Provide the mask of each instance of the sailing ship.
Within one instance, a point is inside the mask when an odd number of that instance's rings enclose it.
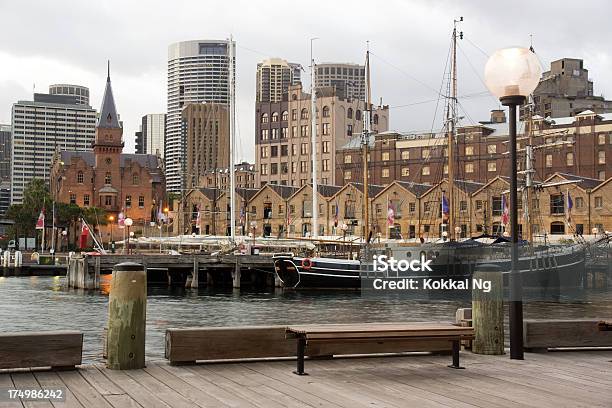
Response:
[[[275,254],[274,259],[275,273],[286,288],[361,288],[365,280],[382,275],[374,267],[373,256],[384,254],[397,260],[412,261],[426,259],[430,260],[431,271],[410,273],[405,276],[439,280],[452,278],[457,279],[471,278],[475,271],[485,265],[504,274],[506,283],[511,266],[511,241],[505,237],[482,236],[460,240],[458,236],[461,232],[454,229],[454,191],[453,156],[456,144],[457,106],[457,78],[456,61],[457,37],[462,38],[462,33],[457,31],[457,24],[462,19],[454,21],[452,36],[452,59],[445,127],[447,131],[449,192],[441,200],[441,215],[444,221],[441,240],[434,242],[422,242],[413,247],[396,243],[389,243],[377,248],[370,244],[369,207],[368,188],[364,188],[364,210],[365,215],[364,230],[365,243],[359,259],[350,260],[321,257],[308,257],[291,254]],[[581,286],[585,273],[585,244],[581,243],[559,247],[547,245],[534,245],[531,228],[529,228],[529,241],[519,241],[519,257],[517,266],[524,287],[545,288],[576,288]],[[361,137],[364,185],[368,186],[368,150],[371,127],[372,106],[371,102],[369,48],[366,52],[366,106],[364,110],[364,125]],[[546,185],[533,183],[533,148],[528,145],[525,152],[527,162],[525,172],[524,199],[529,199],[529,194]],[[524,209],[524,217],[530,227],[528,204]],[[313,110],[315,94],[311,84],[311,94]],[[313,172],[313,186],[316,186],[316,172]],[[311,57],[312,71],[314,77],[314,61]],[[315,149],[313,148],[313,165],[315,161]],[[313,143],[316,136],[313,124]],[[317,238],[315,228],[313,237]]]

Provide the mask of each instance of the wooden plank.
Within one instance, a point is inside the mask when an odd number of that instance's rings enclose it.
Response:
[[[25,371],[11,374],[11,378],[12,378],[15,388],[26,389],[40,389],[40,385],[34,376],[30,371]],[[29,408],[51,408],[52,404],[48,401],[22,401],[24,407]]]
[[[416,323],[372,323],[350,324],[336,324],[314,325],[300,325],[287,327],[287,332],[303,333],[333,333],[337,332],[342,333],[350,333],[348,332],[363,333],[396,332],[417,332],[424,331],[437,332],[435,331],[443,332],[450,331],[454,333],[463,333],[468,334],[472,332],[469,328],[462,327],[449,323],[437,323],[420,322]]]
[[[74,331],[50,331],[48,332],[20,332],[0,334],[0,369],[11,368],[50,367],[64,367],[80,365],[82,361],[83,332]]]
[[[79,369],[79,373],[97,392],[104,396],[111,395],[120,395],[125,394],[125,391],[118,386],[104,375],[97,366],[91,365],[90,366],[86,366]]]
[[[112,407],[97,390],[88,383],[81,375],[78,371],[64,371],[57,374],[84,407],[90,407],[112,408]]]
[[[113,408],[144,408],[128,395],[124,394],[116,395],[118,394],[110,394],[103,397],[111,404]]]
[[[51,401],[54,406],[60,406],[63,408],[78,408],[85,407],[78,400],[70,389],[66,385],[58,375],[57,372],[43,371],[38,372],[34,372],[34,375],[37,380],[42,388],[47,388],[51,389],[59,387],[60,388],[65,389],[65,402],[57,402]]]
[[[605,331],[599,330],[599,324],[603,319],[587,320],[524,320],[524,344],[525,348],[547,348],[570,347],[612,347],[612,331]]]
[[[0,373],[0,387],[5,388],[13,388],[14,384],[12,380],[11,375],[7,373]],[[0,401],[0,408],[7,408],[24,407],[20,400],[16,402]]]
[[[139,385],[155,395],[160,400],[172,408],[181,408],[194,407],[193,403],[179,393],[172,389],[143,370],[133,370],[125,371],[125,373],[139,384]]]
[[[169,406],[163,402],[153,393],[139,384],[139,382],[127,375],[125,371],[121,371],[104,369],[100,371],[110,380],[125,391],[125,393],[143,407],[150,408],[167,408]],[[106,398],[110,401],[111,399]]]

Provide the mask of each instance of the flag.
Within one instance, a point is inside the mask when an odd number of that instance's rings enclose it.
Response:
[[[335,208],[334,221],[334,227],[338,227],[339,219],[339,206],[337,198],[336,200]]]
[[[85,220],[81,220],[82,224],[81,233],[79,241],[79,245],[80,249],[83,249],[87,247],[88,236],[89,234],[89,229],[84,221]]]
[[[241,208],[240,213],[240,225],[244,226],[245,220],[245,209],[244,204]]]
[[[573,207],[573,201],[569,192],[569,190],[567,190],[566,195],[567,217],[567,222],[568,224],[571,223],[571,211]]]
[[[43,208],[40,213],[36,223],[35,229],[40,230],[44,229],[45,219],[45,213],[44,208]]]
[[[450,211],[449,207],[449,203],[444,193],[442,195],[441,209],[442,213],[442,219],[444,220],[448,220]]]
[[[507,225],[509,224],[509,210],[507,202],[505,195],[502,195],[502,224]]]
[[[163,207],[163,202],[164,201],[160,200],[158,208],[157,219],[160,224],[164,222],[164,218]]]
[[[122,208],[121,213],[119,213],[117,218],[118,222],[119,229],[120,228],[124,228],[125,226],[125,218],[126,218]]]
[[[389,226],[393,226],[394,225],[395,215],[395,211],[392,203],[390,202],[388,202],[387,221],[387,222]]]
[[[196,224],[196,228],[200,229],[201,227],[201,216],[200,207],[198,204],[197,209]]]

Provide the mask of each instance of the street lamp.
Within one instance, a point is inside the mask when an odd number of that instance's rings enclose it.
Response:
[[[112,246],[113,238],[113,223],[115,219],[116,218],[112,215],[109,215],[108,218],[108,220],[110,224],[110,243]]]
[[[166,226],[166,236],[169,237],[169,217],[168,219],[169,208],[167,207],[166,206],[163,210],[163,211],[165,215],[164,220],[165,218]]]
[[[510,346],[510,359],[524,359],[523,340],[523,316],[521,275],[518,269],[519,254],[518,249],[517,159],[516,136],[516,107],[524,103],[527,96],[533,92],[538,85],[541,75],[541,67],[535,54],[530,50],[523,48],[507,48],[496,51],[488,60],[485,67],[485,83],[492,94],[499,98],[502,105],[509,107],[510,174],[510,196],[511,246],[510,299],[509,310]]]
[[[129,217],[124,220],[124,224],[127,228],[128,233],[127,236],[127,250],[128,256],[130,253],[130,236],[131,236],[130,232],[130,228],[133,224],[133,220]]]

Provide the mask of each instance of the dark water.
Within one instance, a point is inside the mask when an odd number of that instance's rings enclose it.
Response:
[[[279,290],[255,293],[242,291],[212,292],[205,290],[186,290],[178,288],[150,287],[148,291],[147,324],[147,359],[162,359],[164,352],[164,333],[167,328],[173,327],[263,325],[307,323],[332,323],[406,321],[452,321],[457,307],[470,307],[470,299],[465,295],[434,299],[408,299],[398,295],[367,297],[355,292],[290,292]],[[0,332],[13,331],[57,330],[80,330],[85,333],[84,358],[86,362],[101,360],[103,328],[106,324],[108,299],[107,293],[109,276],[104,276],[102,291],[84,291],[64,288],[64,277],[0,277]],[[594,293],[583,293],[580,300],[574,298],[552,302],[525,302],[524,318],[560,319],[565,318],[612,318],[612,291]]]

